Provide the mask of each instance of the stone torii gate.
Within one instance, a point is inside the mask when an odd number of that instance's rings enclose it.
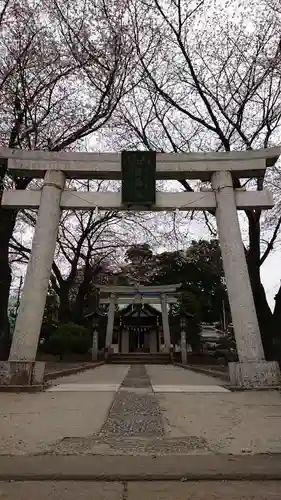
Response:
[[[273,166],[280,155],[281,148],[238,152],[175,154],[171,153],[157,153],[154,158],[155,179],[199,179],[211,182],[212,189],[196,192],[156,193],[147,209],[154,211],[161,210],[215,210],[228,294],[237,347],[239,362],[229,364],[231,384],[245,387],[264,386],[274,386],[280,384],[280,373],[278,364],[265,359],[238,220],[237,210],[267,209],[273,206],[272,196],[266,191],[249,191],[233,188],[233,178],[263,177],[267,167]],[[73,190],[65,189],[65,178],[83,179],[125,179],[122,154],[110,154],[34,151],[25,151],[17,149],[0,148],[1,161],[7,161],[10,175],[44,179],[42,190],[16,190],[4,191],[1,203],[5,209],[38,208],[38,216],[25,281],[10,352],[9,361],[1,364],[0,384],[34,384],[42,381],[44,366],[35,361],[51,269],[56,243],[59,220],[62,209],[85,210],[103,209],[126,210],[134,208],[123,202],[123,193],[109,193],[83,192],[83,196]],[[143,169],[137,155],[136,166],[138,170],[138,186]],[[134,210],[143,210],[145,206],[141,203]]]
[[[171,342],[168,312],[168,304],[177,303],[177,298],[175,295],[176,291],[181,287],[181,283],[176,285],[152,286],[113,286],[99,285],[98,287],[101,293],[106,293],[110,296],[100,299],[100,304],[109,304],[108,317],[106,333],[106,348],[110,348],[112,344],[115,310],[116,305],[121,304],[134,304],[138,303],[161,304],[162,319],[165,347],[165,351],[169,352]],[[151,295],[155,293],[159,293],[159,295]]]

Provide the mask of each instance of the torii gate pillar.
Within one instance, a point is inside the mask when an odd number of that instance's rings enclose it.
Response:
[[[278,363],[265,361],[264,353],[255,306],[250,281],[238,219],[231,173],[227,171],[223,171],[212,174],[212,187],[215,193],[216,201],[216,216],[221,250],[231,313],[234,329],[239,363],[229,363],[229,374],[232,385],[244,387],[267,386],[272,386],[280,384],[280,372]]]
[[[36,356],[51,271],[54,255],[61,212],[60,204],[62,191],[65,183],[65,175],[59,171],[47,171],[45,175],[41,198],[31,252],[26,274],[23,291],[10,350],[9,361],[4,363],[0,367],[0,384],[7,385],[35,385],[43,383],[45,363],[36,361]]]

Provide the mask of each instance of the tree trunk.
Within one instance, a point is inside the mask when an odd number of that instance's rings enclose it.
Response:
[[[11,340],[10,335],[10,329],[8,315],[8,305],[11,281],[12,281],[11,270],[9,262],[9,242],[14,230],[18,210],[5,210],[1,205],[2,197],[4,190],[4,181],[7,171],[7,161],[1,158],[0,165],[0,360],[6,360],[9,354]],[[17,131],[23,117],[16,119],[14,127],[12,131],[9,143],[9,148],[16,147],[15,137],[17,136]],[[15,182],[16,189],[25,189],[28,185],[31,179],[22,178],[17,178]]]
[[[249,238],[250,242],[249,249],[247,256],[247,260],[248,268],[255,305],[263,344],[266,359],[270,360],[274,358],[273,333],[273,317],[272,312],[268,304],[264,288],[261,281],[260,270],[260,224],[259,215],[257,216],[253,212],[248,216],[249,222]]]
[[[273,328],[274,342],[274,346],[276,351],[276,355],[281,367],[281,329],[280,324],[281,326],[281,285],[275,297],[275,304],[273,316]]]
[[[92,276],[91,269],[86,266],[84,272],[83,280],[80,285],[79,287],[74,306],[74,319],[75,323],[79,324],[83,324],[85,300],[85,296],[89,295],[90,285]]]
[[[72,321],[71,313],[70,309],[69,292],[70,286],[69,282],[65,281],[61,283],[60,282],[59,301],[59,310],[58,314],[59,318],[59,323],[62,324],[68,323]]]
[[[275,355],[273,341],[273,315],[271,310],[268,304],[264,288],[261,282],[258,286],[252,283],[253,295],[258,319],[260,328],[263,345],[266,359],[270,360],[274,359]]]
[[[11,270],[6,256],[7,250],[4,246],[0,246],[0,270],[1,274],[0,283],[0,319],[1,323],[0,338],[0,360],[6,360],[8,359],[11,342],[10,333],[10,328],[7,307],[8,309],[9,294],[11,282]]]
[[[0,207],[0,285],[0,360],[5,360],[8,358],[11,340],[10,335],[10,330],[8,316],[8,305],[11,281],[11,269],[9,263],[9,242],[13,232],[16,218],[17,211],[11,210],[5,210]]]
[[[273,320],[275,335],[274,335],[277,339],[277,337],[281,338],[281,326],[280,328],[281,322],[281,285],[275,297],[275,304],[273,316]]]

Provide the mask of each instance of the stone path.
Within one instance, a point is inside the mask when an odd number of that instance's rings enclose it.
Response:
[[[152,391],[150,380],[144,365],[132,365],[118,392],[115,397],[107,419],[99,434],[99,437],[108,437],[117,436],[122,439],[129,436],[152,437],[164,436],[164,428],[159,404]]]
[[[222,387],[212,384],[218,380],[204,375],[191,373],[191,382],[197,382],[197,384],[183,384],[188,380],[190,373],[172,366],[132,365],[128,371],[122,383],[116,386],[116,394],[106,420],[99,433],[80,439],[66,438],[53,448],[53,453],[60,454],[67,454],[71,453],[88,454],[104,453],[116,455],[130,454],[155,455],[178,453],[184,454],[198,450],[210,453],[207,442],[203,437],[190,435],[186,436],[174,436],[167,432],[158,398],[156,393],[177,392],[202,392],[202,386],[206,392],[212,392],[228,391]],[[68,390],[65,383],[51,390]],[[78,384],[76,388],[70,385],[73,390],[87,390],[86,384],[83,389],[76,389],[82,387]],[[174,385],[167,386],[164,382],[170,378]],[[111,390],[112,385],[109,385],[106,390]],[[93,385],[91,390],[95,390],[96,385]],[[198,383],[205,383],[204,387]],[[164,384],[159,385],[162,380]]]
[[[0,421],[0,455],[40,454],[61,455],[105,455],[112,456],[139,455],[143,456],[190,455],[272,453],[281,453],[281,397],[278,391],[256,392],[229,392],[219,383],[219,379],[169,365],[126,366],[118,365],[105,365],[92,370],[55,380],[49,391],[35,394],[1,394]]]
[[[93,384],[93,377],[89,376],[90,372],[84,372],[78,376],[74,375],[57,379],[54,386],[47,391],[52,392],[81,391],[108,392],[117,392],[121,387],[131,391],[142,390],[148,388],[155,393],[184,392],[182,393],[205,392],[211,393],[224,392],[230,392],[226,388],[218,384],[218,379],[202,374],[194,372],[170,365],[146,365],[132,365],[127,377],[121,382],[120,378],[118,383],[102,382],[96,381]],[[111,371],[113,367],[120,370],[120,366],[111,366]],[[126,367],[127,371],[130,368]],[[92,378],[92,383],[89,382]]]

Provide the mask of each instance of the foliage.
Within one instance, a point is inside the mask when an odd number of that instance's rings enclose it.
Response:
[[[143,263],[148,260],[152,257],[152,252],[149,245],[146,243],[142,244],[136,244],[130,247],[127,251],[125,255],[125,259],[132,262],[139,262]]]
[[[173,326],[172,331],[175,343],[180,344],[180,338],[182,329],[185,331],[187,343],[191,346],[193,352],[199,352],[201,348],[200,337],[201,328],[200,324],[202,320],[202,312],[200,309],[200,303],[197,296],[192,292],[184,288],[179,295],[177,304],[172,304],[170,311],[171,321]],[[185,325],[184,327],[180,325],[179,317],[184,317],[185,321]],[[176,316],[176,321],[173,321],[173,316]]]
[[[221,322],[222,304],[223,299],[229,316],[227,296],[223,280],[222,260],[218,240],[201,240],[192,242],[186,250],[153,254],[149,247],[145,246],[144,259],[138,257],[143,255],[143,245],[135,245],[127,251],[127,256],[131,256],[131,261],[122,269],[122,273],[118,277],[118,285],[128,285],[134,283],[149,285],[155,285],[182,284],[178,303],[171,306],[171,316],[188,313],[193,315],[189,320],[189,335],[194,332],[194,345],[199,340],[199,322]],[[175,324],[175,336],[178,342],[180,332]]]
[[[146,245],[145,250],[145,260],[134,259],[134,255],[137,245],[133,246],[133,260],[121,268],[120,272],[113,273],[114,268],[110,260],[98,263],[92,267],[78,268],[75,280],[68,293],[68,300],[65,315],[77,324],[83,325],[85,315],[96,309],[98,302],[98,292],[97,285],[101,284],[110,283],[121,285],[140,284],[163,285],[181,283],[182,287],[178,303],[171,306],[171,315],[185,314],[187,312],[193,316],[189,326],[189,333],[196,330],[200,322],[221,322],[222,300],[225,301],[227,311],[229,315],[226,291],[222,281],[223,276],[220,251],[216,240],[207,241],[200,240],[198,242],[192,241],[190,245],[185,251],[171,252],[164,252],[160,254],[154,254]],[[52,332],[53,324],[57,321],[63,324],[56,294],[50,289],[47,299],[44,317],[44,333],[41,337],[49,336],[48,329]],[[179,338],[180,334],[178,330],[175,337]],[[130,255],[130,248],[126,254]]]
[[[43,322],[41,327],[40,336],[40,341],[46,342],[56,331],[58,327],[59,326],[55,323],[47,322]]]
[[[90,332],[86,328],[76,324],[72,323],[68,323],[60,326],[57,329],[43,345],[42,350],[49,353],[58,354],[62,357],[64,353],[70,353],[83,354],[88,352],[92,344],[92,338]]]
[[[169,284],[182,283],[182,293],[179,299],[179,307],[191,313],[203,322],[212,322],[221,320],[222,299],[227,301],[226,291],[222,282],[223,274],[221,255],[217,240],[205,241],[207,240],[199,240],[198,242],[192,241],[190,246],[184,251],[170,252],[166,252],[156,255],[153,266],[154,274],[151,280],[151,284]]]
[[[45,307],[43,319],[43,323],[46,324],[53,324],[57,322],[58,302],[58,298],[56,294],[50,286],[47,294]]]

